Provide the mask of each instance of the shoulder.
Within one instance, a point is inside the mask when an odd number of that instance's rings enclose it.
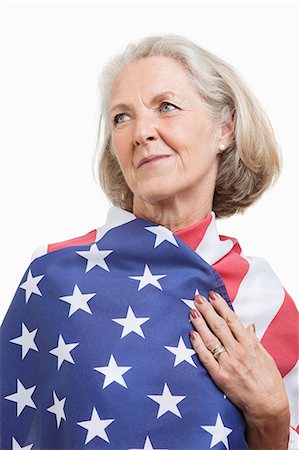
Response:
[[[260,338],[265,331],[266,322],[270,322],[281,307],[285,299],[286,293],[283,285],[280,279],[266,259],[260,256],[253,256],[245,255],[237,239],[226,236],[220,236],[221,241],[231,242],[231,248],[224,258],[216,263],[214,267],[225,274],[229,284],[230,290],[233,294],[232,299],[235,310],[242,318],[246,326],[255,319],[261,325],[260,332]]]
[[[31,263],[37,259],[45,255],[72,247],[78,247],[87,245],[95,243],[97,239],[99,232],[99,228],[90,231],[85,234],[62,241],[54,243],[46,244],[36,247],[32,254],[31,259]]]
[[[230,263],[233,267],[227,271],[231,274],[223,273],[228,278],[230,290],[234,290],[233,306],[235,311],[245,326],[254,323],[257,335],[268,352],[273,356],[283,377],[290,372],[298,360],[298,348],[297,344],[298,334],[298,311],[295,303],[284,287],[282,282],[266,259],[262,257],[244,255],[239,244],[236,240],[231,250]]]
[[[244,254],[239,243],[234,237],[220,236],[221,241],[227,241],[231,243],[231,250],[213,266],[221,274],[231,298],[234,310],[245,326],[254,323],[257,335],[262,344],[275,360],[281,374],[285,378],[286,386],[293,386],[298,368],[298,311],[295,303],[285,288],[279,277],[265,258],[257,256],[249,256]]]
[[[234,304],[235,309],[239,307],[239,301],[242,300],[240,307],[244,306],[242,301],[256,296],[260,298],[266,288],[270,294],[273,292],[275,297],[279,296],[281,298],[283,295],[283,287],[281,282],[266,259],[262,257],[245,255],[239,242],[236,238],[229,236],[219,235],[219,242],[218,247],[221,244],[223,251],[213,264],[213,268],[221,274],[231,300]],[[252,308],[255,302],[251,303]]]
[[[215,268],[223,265],[231,270],[237,270],[240,276],[238,289],[247,289],[248,282],[257,292],[260,289],[264,290],[267,286],[267,291],[272,290],[276,291],[279,289],[283,289],[282,283],[268,261],[264,257],[258,256],[252,256],[244,254],[242,247],[237,239],[229,236],[219,235],[220,242],[225,242],[230,244],[229,250],[227,252],[224,256],[224,258],[219,260],[214,264]]]
[[[231,242],[231,248],[223,258],[216,262],[213,266],[219,273],[223,279],[235,310],[246,327],[250,323],[254,323],[256,327],[258,337],[262,339],[269,327],[276,323],[273,321],[278,321],[280,327],[283,323],[285,324],[290,320],[295,323],[296,311],[296,305],[288,294],[282,282],[270,264],[265,258],[258,256],[249,256],[244,254],[238,241],[234,238],[226,236],[220,236],[221,241]],[[290,327],[294,330],[294,326]]]
[[[61,251],[73,247],[83,246],[90,245],[100,240],[105,234],[111,230],[119,227],[127,223],[132,221],[136,218],[135,215],[116,206],[112,206],[108,211],[106,222],[98,228],[92,230],[81,236],[72,238],[62,241],[54,243],[38,246],[33,252],[31,258],[31,262],[35,261],[36,259],[48,254],[48,255],[54,252]]]

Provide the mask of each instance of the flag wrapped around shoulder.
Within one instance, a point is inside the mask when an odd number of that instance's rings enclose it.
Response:
[[[25,273],[1,328],[1,358],[2,362],[1,405],[2,436],[1,449],[175,449],[220,449],[234,450],[247,449],[243,415],[215,385],[192,348],[188,332],[193,328],[188,317],[196,290],[206,297],[210,289],[219,292],[231,306],[223,281],[217,272],[195,252],[165,228],[134,216],[130,212],[115,216],[113,210],[106,223],[98,232],[96,241],[92,245],[81,242],[44,253],[39,251]]]

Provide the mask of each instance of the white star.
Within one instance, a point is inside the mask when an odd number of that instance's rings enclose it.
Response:
[[[92,415],[90,420],[89,421],[85,421],[79,422],[77,424],[82,427],[88,430],[85,442],[85,445],[89,442],[96,437],[99,437],[107,442],[110,442],[106,432],[105,433],[105,428],[107,428],[114,420],[115,419],[111,419],[101,420],[97,412],[95,406],[92,411]]]
[[[139,335],[144,338],[145,338],[144,334],[141,328],[142,323],[143,324],[151,318],[146,317],[138,318],[137,318],[134,313],[131,307],[129,306],[127,311],[127,315],[126,318],[121,318],[111,319],[115,322],[123,326],[121,337],[122,338],[129,334],[133,332]]]
[[[225,445],[226,449],[229,450],[229,446],[227,437],[233,430],[224,426],[223,422],[222,421],[221,416],[218,412],[216,423],[215,426],[201,426],[203,429],[212,435],[211,443],[210,444],[210,448],[214,447],[217,444],[221,442]]]
[[[196,309],[195,303],[194,300],[184,299],[180,299],[191,309]],[[194,298],[195,296],[195,295],[199,294],[199,292],[197,288],[195,291]]]
[[[140,282],[139,281],[138,291],[142,289],[149,284],[150,284],[156,287],[161,290],[163,289],[158,281],[158,280],[166,276],[167,275],[153,275],[150,270],[148,265],[146,263],[144,270],[144,272],[142,276],[130,276],[128,277],[135,280],[139,280]]]
[[[33,408],[37,408],[31,397],[36,387],[37,386],[33,386],[27,389],[25,388],[19,379],[17,379],[17,392],[15,393],[5,397],[5,399],[16,402],[17,404],[17,416],[18,416],[22,413],[23,409],[27,406]]]
[[[46,410],[56,415],[57,428],[59,428],[62,419],[66,420],[65,412],[64,411],[64,407],[66,399],[66,397],[60,400],[58,398],[55,391],[53,391],[53,398],[54,404]]]
[[[24,359],[30,349],[37,351],[39,351],[36,345],[34,340],[38,329],[32,330],[31,332],[29,331],[24,323],[22,323],[22,332],[21,336],[15,338],[10,340],[10,342],[14,343],[21,346],[22,348],[22,359]]]
[[[163,449],[154,449],[153,447],[149,436],[146,436],[145,444],[143,448],[141,449],[129,449],[132,450],[165,450]]]
[[[66,344],[62,336],[63,335],[59,335],[58,344],[59,345],[48,352],[58,357],[57,363],[58,365],[57,370],[59,370],[63,362],[66,361],[75,364],[73,359],[70,353],[79,343],[74,343]]]
[[[33,445],[34,444],[30,444],[26,446],[22,447],[19,444],[13,436],[12,439],[12,450],[31,450],[31,449]]]
[[[70,304],[69,314],[68,317],[69,317],[73,314],[80,309],[90,314],[92,314],[92,313],[88,304],[86,303],[90,300],[96,295],[96,293],[84,294],[81,292],[77,284],[76,284],[74,288],[73,293],[72,295],[60,297],[59,299],[66,302]]]
[[[77,251],[76,253],[81,256],[87,260],[87,263],[85,273],[86,273],[96,266],[98,266],[102,268],[107,271],[110,271],[105,261],[106,257],[114,251],[112,250],[99,250],[96,243],[95,243],[93,244],[92,244],[89,251]]]
[[[173,396],[170,391],[167,384],[165,382],[162,395],[148,395],[149,398],[153,400],[157,403],[159,404],[159,408],[157,416],[157,418],[161,417],[164,414],[169,411],[179,417],[182,418],[181,414],[177,406],[177,404],[181,402],[182,400],[186,398],[186,396]]]
[[[179,364],[184,361],[188,362],[191,366],[197,367],[192,358],[192,355],[196,354],[196,353],[193,349],[187,348],[183,340],[182,335],[179,340],[179,342],[178,347],[165,346],[165,348],[176,356],[174,364],[174,368],[175,367]]]
[[[155,248],[165,241],[167,241],[176,246],[178,246],[178,244],[172,232],[168,229],[160,225],[156,226],[153,226],[145,227],[145,229],[152,233],[156,235],[156,237],[154,247]]]
[[[125,381],[122,375],[132,368],[133,367],[123,366],[118,366],[113,356],[111,354],[108,366],[94,368],[94,371],[95,370],[105,375],[105,381],[104,379],[103,389],[112,383],[115,382],[127,388],[126,382]]]
[[[37,285],[38,285],[41,280],[44,276],[45,275],[41,275],[33,277],[32,273],[30,269],[27,276],[27,280],[20,285],[20,288],[25,290],[26,291],[26,295],[25,300],[27,304],[32,294],[34,293],[40,296],[42,296],[42,294],[40,290]]]

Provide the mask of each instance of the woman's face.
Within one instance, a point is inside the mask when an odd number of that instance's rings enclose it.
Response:
[[[184,68],[174,60],[164,57],[154,56],[142,59],[125,67],[118,75],[112,87],[110,107],[110,117],[112,125],[112,146],[125,179],[134,195],[134,202],[138,200],[152,204],[169,199],[181,194],[183,199],[202,193],[213,195],[217,172],[218,162],[217,158],[219,142],[216,128],[209,117]]]

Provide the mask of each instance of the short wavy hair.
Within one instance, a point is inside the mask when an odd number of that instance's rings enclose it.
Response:
[[[260,197],[278,178],[281,168],[281,152],[270,122],[260,103],[234,68],[215,55],[185,37],[175,34],[159,34],[149,36],[127,45],[124,51],[113,57],[103,69],[99,78],[100,100],[100,118],[93,164],[94,174],[111,203],[131,212],[133,207],[133,195],[124,178],[111,145],[111,124],[109,118],[109,107],[111,90],[116,77],[124,67],[143,58],[154,56],[163,56],[173,59],[184,67],[209,114],[215,124],[225,124],[231,117],[234,122],[234,134],[231,144],[221,153],[213,200],[213,210],[218,218],[229,217],[236,213],[242,213]]]

